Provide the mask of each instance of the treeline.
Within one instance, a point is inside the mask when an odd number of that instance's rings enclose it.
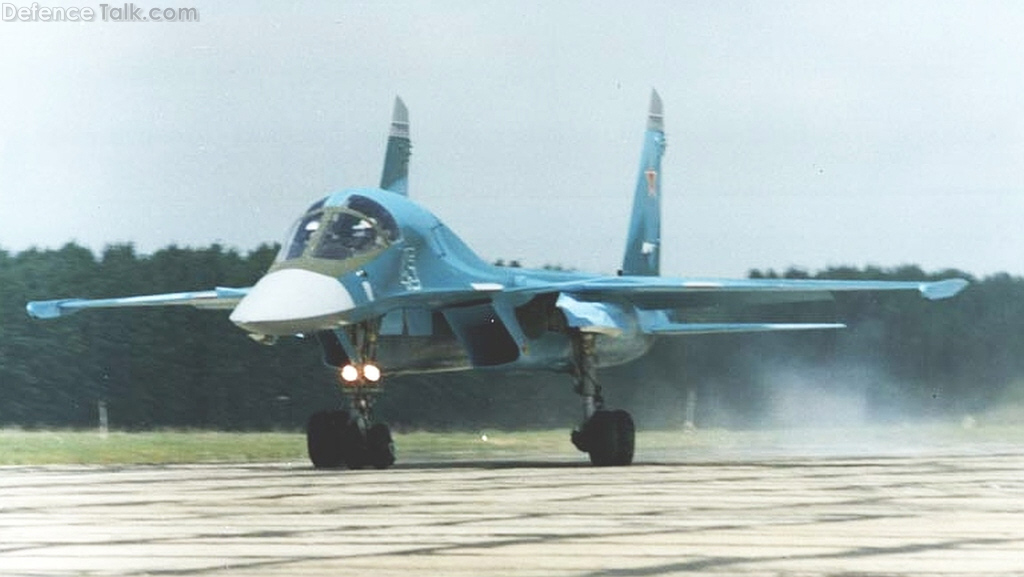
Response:
[[[0,427],[93,427],[97,422],[100,402],[105,404],[111,428],[193,427],[233,429],[301,428],[310,412],[342,403],[329,370],[322,366],[316,342],[288,338],[271,348],[254,343],[228,321],[226,313],[181,307],[88,311],[55,321],[31,320],[24,311],[26,301],[66,297],[105,297],[251,285],[269,267],[278,247],[265,245],[245,254],[216,245],[206,248],[170,248],[142,256],[129,245],[111,246],[98,255],[71,243],[58,250],[30,250],[16,254],[0,251]],[[842,424],[851,419],[891,419],[983,413],[1016,396],[1016,386],[1024,377],[1024,279],[997,274],[977,281],[953,301],[930,302],[907,294],[845,294],[826,307],[784,307],[762,313],[787,318],[837,319],[850,325],[847,330],[806,333],[681,337],[660,340],[645,359],[600,373],[609,404],[629,409],[646,425],[675,426],[694,417],[697,425],[751,426],[765,424]],[[581,412],[567,375],[463,372],[391,379],[377,411],[398,428],[569,427]],[[835,268],[813,274],[791,269],[780,276],[815,278],[927,280],[966,275],[954,270],[930,275],[913,266],[894,269]],[[752,271],[752,276],[779,276],[771,271]]]

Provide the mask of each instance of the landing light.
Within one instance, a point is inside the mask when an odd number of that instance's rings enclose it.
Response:
[[[371,364],[367,364],[363,369],[363,375],[367,381],[374,382],[378,382],[381,377],[381,373],[380,369],[376,366]]]
[[[359,372],[357,368],[350,364],[345,366],[341,369],[340,374],[341,378],[346,382],[351,383],[355,382],[359,376]]]

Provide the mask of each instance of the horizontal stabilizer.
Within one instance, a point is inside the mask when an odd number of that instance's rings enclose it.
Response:
[[[768,332],[781,331],[824,330],[842,329],[847,325],[840,323],[663,323],[644,327],[646,333],[659,335],[712,334]]]

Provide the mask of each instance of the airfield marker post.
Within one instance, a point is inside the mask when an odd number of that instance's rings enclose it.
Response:
[[[109,433],[109,424],[107,403],[103,400],[97,401],[98,415],[98,422],[99,432],[102,438],[106,438]]]

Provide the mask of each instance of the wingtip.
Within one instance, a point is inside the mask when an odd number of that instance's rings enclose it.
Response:
[[[930,300],[938,300],[950,298],[956,295],[969,285],[968,281],[963,279],[955,278],[935,282],[923,283],[920,289],[920,291],[924,297]]]
[[[400,96],[396,96],[392,115],[390,136],[395,136],[409,138],[409,119],[408,110],[404,102]]]
[[[64,310],[64,305],[71,302],[76,299],[59,299],[61,300],[38,301],[33,301],[26,304],[26,311],[29,316],[36,319],[54,319],[75,311],[73,310]]]
[[[663,131],[664,127],[663,114],[663,104],[661,98],[656,89],[652,88],[649,107],[647,129],[650,130]]]

